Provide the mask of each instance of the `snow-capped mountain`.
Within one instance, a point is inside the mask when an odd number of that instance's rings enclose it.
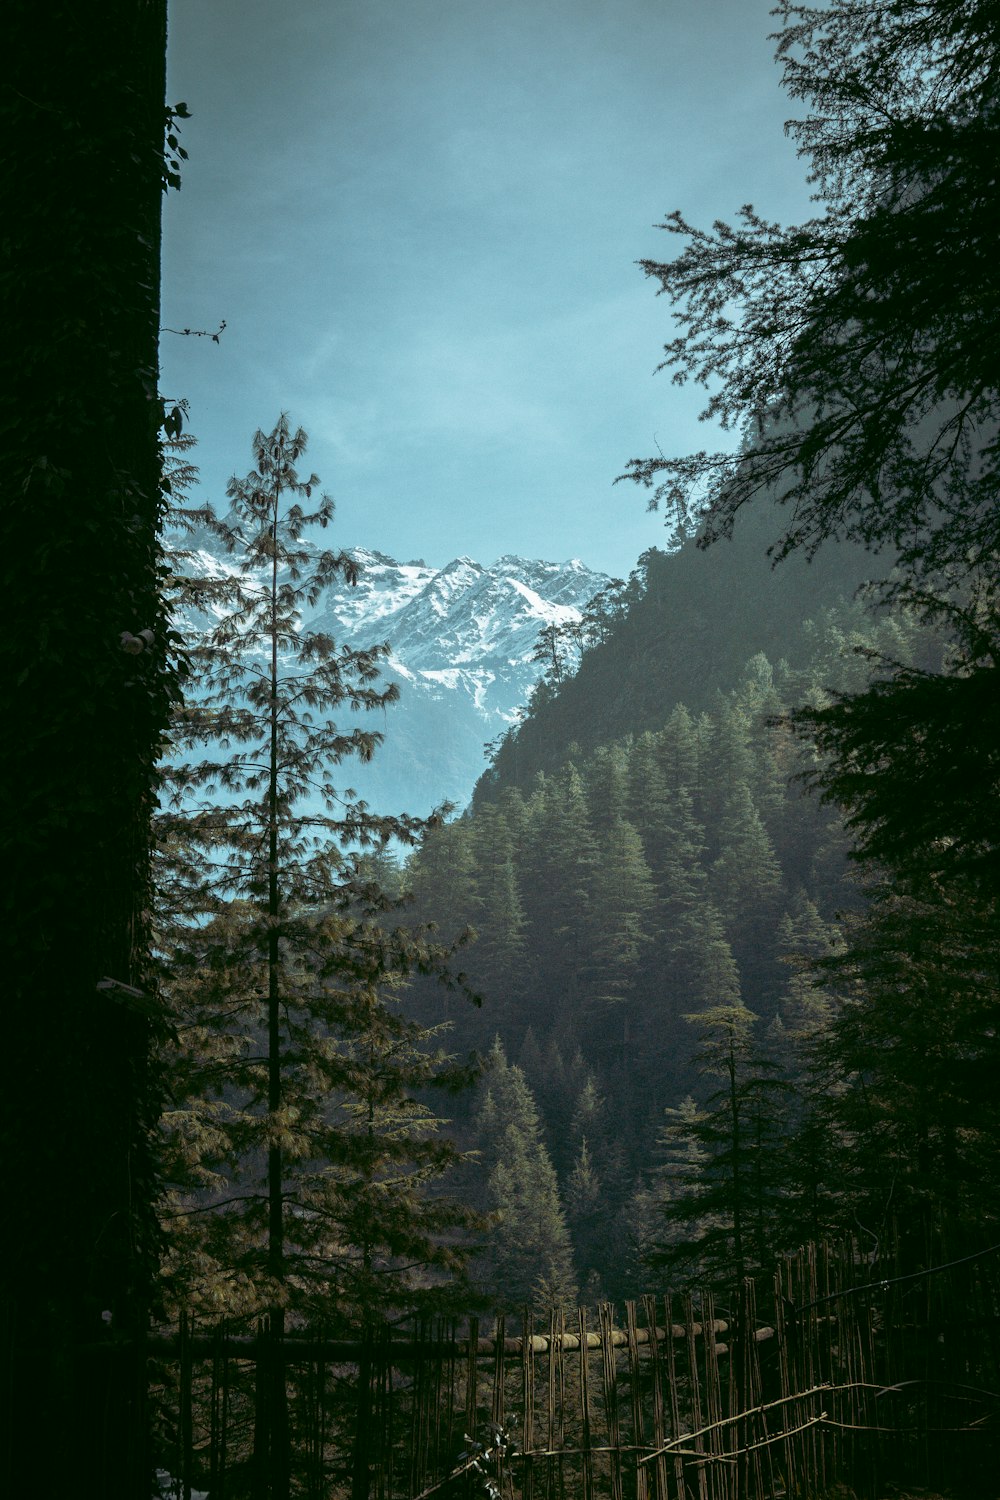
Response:
[[[489,567],[462,556],[439,569],[420,561],[401,563],[377,551],[350,549],[362,572],[356,587],[341,583],[331,588],[304,620],[305,627],[328,632],[338,643],[360,647],[387,641],[392,651],[383,669],[385,677],[399,682],[400,698],[378,726],[386,737],[372,764],[343,767],[352,787],[377,811],[425,814],[445,800],[464,806],[484,765],[484,746],[512,723],[543,669],[531,656],[543,626],[576,621],[592,596],[610,580],[577,560],[556,564],[506,555]],[[204,575],[222,576],[233,566],[217,553],[206,536],[186,538],[185,547],[197,549],[187,567]]]
[[[462,556],[439,570],[419,562],[400,564],[383,554],[358,549],[352,553],[363,570],[359,585],[331,590],[308,624],[356,646],[386,639],[392,651],[385,672],[400,683],[400,702],[387,715],[384,743],[371,767],[352,771],[352,780],[375,808],[425,813],[444,799],[463,806],[484,766],[483,746],[512,723],[543,669],[531,658],[540,631],[546,624],[576,621],[590,598],[609,581],[576,559],[560,565],[506,555],[489,567]]]

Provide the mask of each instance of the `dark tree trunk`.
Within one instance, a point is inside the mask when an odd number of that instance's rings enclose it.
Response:
[[[0,1396],[0,1490],[135,1500],[149,1492],[142,1350],[155,1267],[154,1169],[148,1140],[158,1107],[149,1053],[155,1010],[146,999],[148,972],[149,827],[156,749],[166,719],[170,682],[157,573],[159,494],[157,367],[160,219],[164,122],[165,0],[104,0],[94,7],[51,0],[16,0],[5,27],[4,88],[0,91],[6,182],[3,280],[2,497],[0,501],[2,776],[5,800],[2,912],[6,938],[0,1115],[4,1176],[0,1295],[4,1302],[4,1388]]]

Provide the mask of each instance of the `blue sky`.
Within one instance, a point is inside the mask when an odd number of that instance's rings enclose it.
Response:
[[[336,541],[442,565],[463,552],[487,564],[508,551],[558,561],[574,556],[621,575],[663,532],[636,486],[612,483],[629,458],[711,445],[714,436],[697,422],[700,394],[653,374],[671,330],[669,307],[634,262],[669,256],[673,240],[655,227],[674,207],[705,225],[750,201],[769,216],[792,220],[809,210],[805,171],[781,127],[793,110],[772,59],[770,0],[283,0],[171,0],[168,97],[189,104],[183,189],[165,201],[163,324],[174,328],[227,326],[220,342],[163,335],[161,386],[168,398],[188,398],[206,498],[221,500],[227,476],[250,468],[249,436],[285,410],[310,433],[309,462],[337,502]]]

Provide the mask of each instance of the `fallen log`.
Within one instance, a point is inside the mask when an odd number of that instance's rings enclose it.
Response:
[[[236,1360],[255,1361],[262,1346],[255,1336],[194,1335],[182,1340],[177,1334],[150,1335],[145,1342],[149,1357],[176,1357],[182,1350],[190,1356],[210,1357],[224,1352]],[[445,1356],[469,1358],[469,1339],[436,1340],[392,1338],[367,1346],[367,1351],[377,1363],[405,1362]],[[331,1363],[356,1364],[364,1346],[359,1341],[298,1338],[292,1333],[283,1340],[284,1358],[289,1363],[323,1360]],[[582,1348],[579,1334],[566,1333],[555,1336],[536,1334],[527,1337],[527,1348],[535,1355],[546,1355],[551,1347],[574,1353]],[[682,1324],[635,1329],[635,1344],[640,1347],[671,1340],[684,1340],[689,1332]],[[730,1324],[723,1319],[706,1324],[695,1322],[692,1329],[696,1338],[703,1338],[707,1332],[715,1338],[730,1331]],[[503,1358],[521,1358],[525,1350],[525,1338],[515,1335],[502,1340]],[[496,1338],[487,1335],[476,1340],[475,1358],[495,1358],[498,1351]],[[612,1348],[628,1346],[628,1332],[615,1328],[609,1332]],[[595,1331],[585,1335],[587,1350],[600,1351],[603,1337]],[[772,1327],[754,1329],[753,1338],[758,1344],[776,1337]],[[91,1347],[112,1352],[122,1343],[111,1341]],[[719,1356],[729,1354],[729,1345],[717,1341],[714,1348]]]

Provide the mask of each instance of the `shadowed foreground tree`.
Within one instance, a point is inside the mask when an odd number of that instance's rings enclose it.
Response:
[[[996,1022],[1000,989],[1000,928],[996,900],[950,882],[947,889],[925,889],[919,894],[886,884],[875,890],[871,909],[847,924],[845,951],[819,961],[817,967],[842,1005],[815,1047],[818,1080],[823,1086],[815,1116],[825,1134],[825,1174],[856,1221],[884,1239],[895,1228],[919,1265],[934,1248],[939,1258],[960,1254],[970,1242],[996,1239],[999,1166],[996,1147],[1000,1118],[995,1082],[1000,1061]],[[796,1152],[800,1157],[811,1124],[807,1117],[798,1133]]]
[[[149,1063],[152,1002],[148,1001],[149,826],[156,756],[172,693],[158,575],[159,479],[157,365],[161,190],[169,174],[164,158],[165,0],[110,0],[96,7],[43,0],[12,7],[4,22],[5,84],[0,99],[8,205],[0,295],[4,336],[0,529],[4,608],[0,671],[4,820],[5,1029],[0,1129],[5,1165],[5,1230],[1,1242],[5,1380],[0,1405],[0,1488],[133,1500],[147,1488],[143,1364],[132,1341],[143,1333],[157,1255],[149,1133],[159,1102]],[[100,1343],[119,1345],[119,1357],[92,1352]]]
[[[926,597],[925,613],[942,624],[952,636],[947,671],[938,674],[890,663],[891,675],[879,677],[863,692],[839,695],[823,707],[801,710],[796,717],[799,729],[823,751],[823,760],[809,779],[842,808],[861,857],[902,872],[925,888],[969,883],[980,897],[1000,897],[1000,580],[971,589],[963,602]]]
[[[745,435],[740,452],[632,461],[628,471],[680,520],[702,520],[705,542],[728,533],[741,506],[769,492],[791,512],[777,555],[842,535],[898,554],[907,573],[921,580],[957,566],[962,574],[988,562],[998,544],[996,332],[1000,314],[995,167],[1000,131],[1000,30],[993,0],[837,0],[821,8],[783,0],[778,50],[788,93],[812,111],[789,127],[809,165],[823,214],[788,228],[765,221],[747,205],[736,222],[700,231],[674,212],[663,227],[688,241],[673,261],[642,263],[674,305],[681,332],[664,351],[676,382],[717,383],[705,413]]]
[[[676,380],[716,385],[705,412],[743,435],[739,452],[633,461],[628,469],[682,525],[700,522],[703,545],[729,533],[742,506],[765,497],[788,511],[776,557],[844,537],[887,555],[881,592],[954,635],[955,651],[942,679],[897,671],[865,695],[810,718],[842,762],[831,785],[838,800],[844,792],[865,852],[895,858],[908,841],[927,855],[929,831],[944,865],[972,858],[995,869],[996,728],[1000,533],[1000,405],[995,356],[1000,314],[996,162],[1000,148],[1000,28],[993,0],[837,0],[823,8],[784,2],[779,47],[786,89],[810,111],[792,126],[824,213],[790,229],[766,222],[747,206],[736,223],[699,231],[674,213],[664,227],[688,241],[675,260],[644,265],[673,303],[681,330],[665,351]],[[989,827],[978,828],[970,802],[985,812]]]

